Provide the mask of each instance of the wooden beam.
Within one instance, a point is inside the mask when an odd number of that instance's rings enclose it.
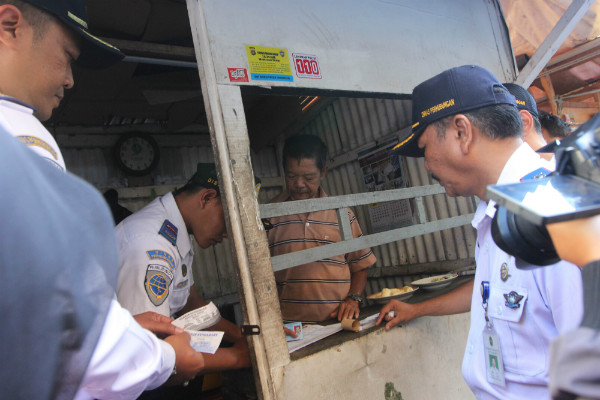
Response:
[[[555,98],[556,96],[551,80],[549,75],[540,77],[540,80],[543,88],[546,93],[546,96],[550,105],[553,114],[557,115],[557,103]]]
[[[568,8],[550,33],[537,50],[518,76],[515,82],[523,87],[528,88],[551,58],[566,39],[576,25],[594,3],[596,0],[573,0]]]

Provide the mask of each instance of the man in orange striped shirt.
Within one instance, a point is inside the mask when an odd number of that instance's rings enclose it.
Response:
[[[371,249],[367,248],[301,265],[274,273],[277,282],[283,321],[319,322],[331,318],[343,319],[359,317],[359,309],[367,279],[367,268],[375,263],[376,259]],[[303,200],[328,196],[320,186],[327,172],[327,148],[319,138],[313,135],[296,135],[286,141],[283,151],[283,160],[286,184],[286,192],[276,198],[284,201]],[[303,250],[341,241],[340,231],[335,209],[271,218],[272,228],[267,232],[272,256]],[[362,233],[356,217],[352,211],[348,208],[353,237],[361,237]]]

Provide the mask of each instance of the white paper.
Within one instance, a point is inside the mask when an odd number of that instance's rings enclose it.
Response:
[[[191,337],[191,341],[190,344],[197,352],[214,354],[219,347],[220,343],[221,343],[224,332],[220,331],[188,331]]]
[[[172,324],[181,328],[187,331],[201,331],[217,323],[222,318],[216,306],[211,301],[208,305],[189,312],[181,316],[172,322]]]
[[[291,353],[298,350],[326,337],[330,336],[342,330],[341,322],[325,326],[314,324],[303,324],[302,333],[303,331],[303,339],[295,341],[291,341],[287,343],[289,352]],[[375,325],[377,318],[379,314],[374,314],[360,321],[361,324],[360,331],[367,329]]]

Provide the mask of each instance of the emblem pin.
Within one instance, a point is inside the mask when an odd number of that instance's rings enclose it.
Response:
[[[508,308],[515,309],[520,308],[520,302],[523,298],[525,296],[520,295],[515,291],[511,291],[511,292],[507,294],[503,294],[504,297],[506,301],[505,304]]]
[[[187,266],[184,264],[182,264],[182,275],[184,278],[187,274]]]

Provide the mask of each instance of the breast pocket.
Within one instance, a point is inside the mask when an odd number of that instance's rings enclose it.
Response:
[[[488,314],[491,318],[496,332],[501,342],[505,371],[530,376],[536,375],[544,371],[547,365],[547,350],[544,342],[540,338],[535,324],[527,320],[527,310],[528,292],[526,287],[508,287],[496,285],[492,285],[488,305]]]

